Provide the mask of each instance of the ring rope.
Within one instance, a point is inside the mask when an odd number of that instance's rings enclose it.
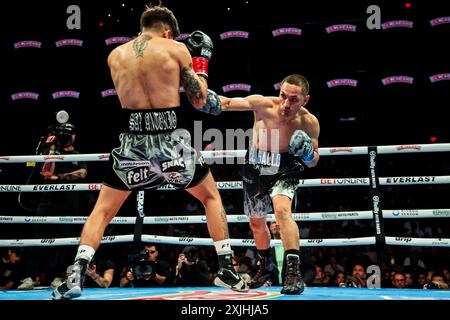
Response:
[[[100,191],[102,184],[96,183],[86,184],[52,184],[30,185],[0,185],[0,192],[52,192],[75,191]],[[402,185],[419,185],[442,184],[450,184],[450,176],[413,176],[391,177],[379,177],[379,184],[383,186]],[[342,186],[370,186],[370,178],[318,178],[316,179],[300,179],[297,187],[319,187]],[[243,190],[243,181],[221,181],[216,183],[219,190]],[[162,191],[166,191],[177,190],[171,185],[168,184],[156,189]]]
[[[373,211],[341,211],[339,212],[320,212],[298,213],[293,213],[292,216],[295,221],[326,221],[349,220],[368,220],[373,218]],[[72,224],[84,224],[88,217],[86,216],[0,216],[0,224]],[[450,218],[450,209],[403,209],[389,210],[385,209],[383,218],[388,219],[430,218]],[[206,223],[206,216],[202,215],[200,216],[166,216],[144,217],[144,224],[202,224]],[[136,217],[115,217],[109,224],[132,225],[136,222]],[[246,215],[227,215],[227,223],[240,223],[250,221]],[[275,214],[267,214],[267,222],[275,221]]]
[[[347,246],[363,246],[375,244],[375,237],[361,237],[357,238],[314,239],[304,239],[300,240],[300,247],[324,247]],[[79,238],[35,239],[22,239],[0,240],[0,247],[26,247],[37,246],[41,247],[56,246],[79,245]],[[392,237],[386,236],[386,245],[414,246],[441,247],[450,247],[450,238],[421,238],[399,237]],[[188,245],[209,246],[213,245],[212,239],[208,238],[180,237],[176,237],[152,235],[142,235],[142,242],[153,243],[158,243],[180,245]],[[134,235],[119,235],[115,236],[106,236],[102,238],[101,244],[114,243],[125,243],[132,242]],[[254,239],[230,239],[231,246],[248,247],[254,247]],[[282,246],[281,240],[271,240],[271,246]]]
[[[430,145],[407,145],[333,148],[319,148],[320,155],[367,155],[370,151],[371,159],[377,154],[432,152],[443,152],[450,151],[450,144],[434,144]],[[0,185],[0,191],[12,192],[69,191],[87,191],[100,190],[102,184],[64,184],[60,185]],[[13,156],[0,157],[0,163],[60,161],[105,161],[109,160],[109,154],[91,154],[93,155]],[[378,245],[380,242],[377,236],[372,237],[340,239],[300,239],[300,244],[304,247],[321,246]],[[450,183],[450,176],[392,177],[379,178],[375,176],[379,185],[443,184]],[[299,180],[299,187],[328,186],[371,186],[371,178],[333,178],[331,179],[319,179]],[[42,246],[79,245],[79,238],[63,238],[61,239],[26,239],[0,240],[0,246]],[[450,247],[450,239],[395,237],[388,237],[383,235],[383,242],[388,245],[417,246],[434,246]],[[384,218],[429,217],[447,217],[450,209],[429,209],[425,210],[384,210]],[[208,238],[174,237],[148,235],[142,235],[142,242],[155,242],[171,244],[212,245],[212,240]],[[244,157],[247,150],[222,150],[220,151],[202,151],[203,156],[207,159],[234,157]],[[126,242],[133,241],[134,235],[103,236],[102,243]],[[242,181],[217,182],[218,189],[242,189]],[[232,245],[241,246],[254,246],[254,239],[230,239]],[[331,213],[322,213],[322,219],[337,220],[338,211],[335,218]],[[167,185],[159,190],[174,190],[173,186]],[[272,240],[271,245],[281,245],[281,240]],[[366,215],[373,217],[375,211],[365,211]],[[148,217],[147,221],[153,218],[155,223],[157,218],[171,218],[169,217]],[[30,217],[25,217],[25,223],[30,222]],[[242,216],[236,215],[236,219],[242,219]],[[199,218],[205,220],[202,216],[188,218]],[[302,214],[303,218],[308,217],[308,214]],[[10,221],[11,217],[2,217]],[[34,218],[38,219],[43,217],[32,217],[31,222]],[[362,219],[355,214],[356,219]],[[65,218],[63,217],[47,217],[51,218]],[[245,219],[236,222],[247,221]],[[83,219],[78,223],[84,223]],[[80,219],[84,217],[73,217]]]
[[[0,240],[0,247],[21,247],[40,246],[38,247],[56,246],[79,245],[79,237],[76,238],[24,239]],[[334,246],[352,246],[371,245],[375,244],[375,237],[363,237],[359,238],[348,238],[326,239],[304,239],[300,240],[300,245],[303,247]],[[173,244],[178,245],[189,245],[210,246],[214,245],[212,239],[208,238],[178,237],[152,235],[142,235],[142,242],[153,243]],[[102,244],[113,243],[125,243],[132,242],[134,235],[119,235],[115,236],[104,236],[101,242]],[[254,239],[230,239],[231,246],[254,247]],[[281,240],[271,240],[271,246],[281,246],[282,244]]]
[[[109,161],[109,153],[100,153],[98,154],[59,155],[36,155],[14,156],[0,156],[0,163],[13,163],[36,162],[45,162],[49,161],[58,162],[85,161]],[[450,152],[450,143],[443,143],[439,144],[430,144],[400,145],[377,146],[377,153],[382,154],[413,153],[442,152]],[[319,148],[319,154],[322,156],[359,155],[368,155],[368,147],[328,147],[326,148]],[[241,158],[245,157],[247,150],[221,150],[211,151],[200,151],[205,159],[235,158]]]

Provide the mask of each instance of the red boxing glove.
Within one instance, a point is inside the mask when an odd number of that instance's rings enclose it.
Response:
[[[195,72],[199,75],[205,77],[207,80],[208,76],[208,67],[209,61],[207,58],[201,57],[193,57],[193,66],[194,72]]]
[[[186,41],[186,45],[190,52],[193,57],[193,68],[196,73],[208,79],[208,65],[210,58],[211,60],[213,46],[212,39],[204,33],[200,31],[195,31],[187,37]]]

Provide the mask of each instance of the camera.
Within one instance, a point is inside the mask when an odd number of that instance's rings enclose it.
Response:
[[[443,290],[441,289],[447,290],[449,289],[447,284],[445,282],[437,281],[431,281],[427,283],[424,288],[429,289],[433,289],[438,290],[436,289]]]
[[[352,276],[348,276],[345,282],[345,287],[352,287],[356,288],[360,287],[359,284],[360,284],[360,280],[359,279]]]
[[[198,256],[198,251],[196,247],[192,246],[188,246],[184,248],[182,252],[185,256],[186,260],[191,263],[195,263],[197,261],[199,254]]]
[[[133,273],[135,279],[138,280],[147,280],[147,281],[153,278],[154,278],[154,272],[152,263],[153,262],[148,260],[149,255],[149,251],[147,250],[140,250],[139,252],[134,255],[133,263],[133,267],[129,270]]]
[[[138,263],[147,261],[149,256],[149,251],[147,250],[139,250],[137,254],[134,255],[134,263]]]
[[[65,123],[54,126],[50,126],[48,129],[48,136],[55,136],[55,140],[54,143],[58,150],[59,149],[72,145],[72,135],[76,133],[75,132],[76,129],[74,125],[70,123]]]

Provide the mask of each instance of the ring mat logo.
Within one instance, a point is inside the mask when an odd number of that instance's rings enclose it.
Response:
[[[216,291],[198,290],[193,291],[187,291],[170,294],[136,298],[142,300],[249,300],[273,298],[282,295],[279,293],[268,292],[252,290],[245,293],[241,292],[227,291]]]

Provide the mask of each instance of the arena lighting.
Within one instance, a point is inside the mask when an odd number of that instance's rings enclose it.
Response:
[[[104,22],[102,21],[97,24],[101,27],[105,26],[104,25]]]
[[[409,7],[410,9],[412,5],[411,2],[406,2],[405,5],[405,7],[409,9]]]
[[[429,140],[430,140],[431,143],[436,143],[438,139],[437,138],[436,136],[431,136]]]
[[[58,123],[62,124],[66,123],[69,119],[69,115],[65,110],[61,110],[56,113],[56,119]]]

